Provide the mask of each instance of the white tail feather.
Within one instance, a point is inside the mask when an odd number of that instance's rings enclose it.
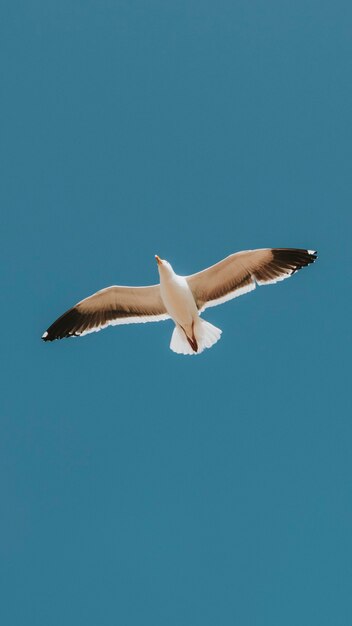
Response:
[[[194,351],[189,343],[183,330],[179,326],[175,326],[171,339],[170,345],[170,349],[176,353],[180,354],[189,355],[198,354],[204,351],[204,349],[209,348],[215,344],[220,339],[222,332],[221,330],[205,320],[199,318],[198,322],[195,329],[195,336],[198,346],[198,352]]]
[[[179,326],[175,326],[171,339],[170,345],[170,349],[176,353],[180,354],[189,355],[195,354],[189,343],[183,331]]]
[[[196,333],[196,337],[198,344],[198,353],[202,352],[204,349],[212,347],[217,341],[221,338],[222,330],[213,325],[205,320],[199,318],[200,323],[197,328]]]

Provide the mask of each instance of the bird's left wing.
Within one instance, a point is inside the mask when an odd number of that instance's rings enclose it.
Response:
[[[78,303],[57,319],[42,336],[44,341],[50,341],[66,337],[79,336],[98,331],[110,325],[150,322],[162,321],[169,318],[161,298],[159,285],[139,287],[112,286],[99,291]]]
[[[233,254],[216,264],[200,272],[187,277],[187,281],[196,301],[198,308],[202,311],[207,308],[215,306],[255,289],[256,285],[272,284],[287,278],[303,267],[313,263],[317,257],[316,252],[311,250],[284,248],[268,248],[240,252]]]

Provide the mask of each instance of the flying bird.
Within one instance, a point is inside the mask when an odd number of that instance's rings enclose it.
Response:
[[[160,277],[160,284],[142,287],[112,286],[101,290],[79,302],[56,320],[41,337],[45,342],[68,337],[80,336],[100,330],[111,325],[162,321],[171,318],[175,324],[169,348],[177,353],[187,355],[199,354],[216,343],[220,338],[222,331],[199,316],[206,309],[223,303],[255,289],[257,285],[269,285],[288,278],[298,270],[314,262],[317,257],[316,251],[303,249],[281,248],[268,248],[239,252],[229,256],[209,268],[189,276],[177,275],[169,262],[155,255]]]

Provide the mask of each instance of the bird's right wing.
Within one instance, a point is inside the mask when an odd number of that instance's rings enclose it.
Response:
[[[317,257],[316,251],[302,249],[280,248],[267,248],[240,252],[233,254],[216,264],[200,272],[187,277],[187,281],[196,301],[198,308],[202,311],[207,308],[215,306],[255,289],[256,285],[272,284],[289,277],[299,269],[314,262]]]
[[[42,336],[44,341],[50,341],[66,337],[79,336],[98,331],[110,325],[150,322],[165,320],[169,318],[161,298],[159,285],[139,287],[112,286],[99,291],[78,303],[57,319]]]

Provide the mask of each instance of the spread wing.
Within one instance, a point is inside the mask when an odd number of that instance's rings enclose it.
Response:
[[[41,337],[45,342],[66,337],[79,336],[98,331],[110,325],[151,322],[161,321],[169,318],[161,298],[159,285],[143,287],[135,287],[113,286],[104,289],[81,301],[58,318]]]
[[[202,311],[207,308],[218,305],[255,289],[256,285],[272,284],[287,278],[303,267],[313,263],[317,257],[316,252],[311,250],[283,248],[263,249],[245,251],[233,254],[216,264],[200,272],[187,277],[188,282],[196,301],[198,308]]]

